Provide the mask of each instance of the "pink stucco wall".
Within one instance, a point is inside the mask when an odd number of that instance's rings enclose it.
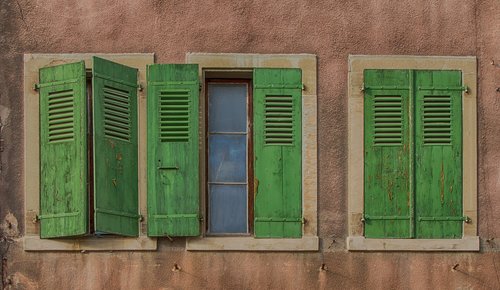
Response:
[[[13,239],[5,256],[3,281],[12,289],[197,289],[316,289],[500,289],[500,159],[500,92],[495,91],[500,85],[500,0],[466,1],[462,0],[340,1],[259,1],[172,1],[150,0],[101,1],[33,0],[0,0],[0,115],[3,126],[0,136],[4,139],[0,171],[0,226],[3,233]],[[318,59],[318,101],[319,171],[318,210],[321,251],[314,253],[290,253],[186,252],[182,238],[176,241],[160,240],[158,250],[154,252],[58,253],[27,253],[22,248],[24,194],[22,184],[24,176],[22,138],[22,59],[23,53],[105,52],[154,52],[158,63],[182,63],[186,52],[282,53],[314,53]],[[349,54],[383,55],[388,54],[419,55],[478,56],[478,128],[479,234],[482,240],[482,251],[478,253],[349,253],[344,249],[347,226],[347,61]],[[171,271],[175,262],[181,267],[181,271]],[[321,264],[326,264],[328,271],[319,271]],[[6,248],[4,241],[1,250]]]

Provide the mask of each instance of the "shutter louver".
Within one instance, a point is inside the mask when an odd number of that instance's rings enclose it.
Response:
[[[40,238],[64,237],[82,235],[87,232],[87,154],[86,135],[87,131],[86,120],[86,89],[85,66],[83,62],[78,62],[39,69],[40,82],[39,86],[40,102],[40,222]]]
[[[374,132],[374,145],[390,146],[391,145],[401,145],[403,140],[402,131],[403,130],[402,101],[401,96],[395,95],[396,96],[375,95],[374,98],[373,114]]]
[[[293,145],[293,123],[294,109],[292,96],[266,95],[265,98],[265,145]]]
[[[422,116],[424,145],[451,145],[451,133],[452,135],[451,126],[452,122],[451,117],[451,96],[441,95],[423,95],[423,112]]]
[[[108,85],[105,85],[103,89],[104,101],[104,135],[109,138],[113,138],[124,141],[130,141],[131,135],[130,96],[129,90],[121,90]]]
[[[190,106],[189,91],[185,90],[165,90],[160,92],[159,99],[159,134],[161,142],[189,142],[189,134]]]

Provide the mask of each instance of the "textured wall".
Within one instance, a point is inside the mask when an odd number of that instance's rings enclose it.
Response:
[[[347,1],[313,0],[295,1],[177,1],[143,0],[104,1],[32,0],[2,0],[0,4],[0,112],[4,149],[1,153],[0,190],[0,228],[4,235],[14,239],[3,263],[4,282],[11,282],[12,289],[73,289],[77,288],[108,289],[116,288],[145,289],[171,288],[178,289],[209,288],[243,289],[250,288],[331,288],[500,289],[500,259],[494,237],[500,239],[500,147],[500,93],[496,91],[500,81],[500,0],[469,1],[457,0]],[[25,253],[19,238],[23,230],[23,193],[22,186],[23,176],[22,119],[22,55],[28,53],[112,52],[155,52],[158,63],[183,62],[186,52],[313,53],[318,57],[319,190],[318,195],[319,235],[322,240],[322,251],[317,253],[194,253],[185,251],[182,239],[172,243],[162,239],[157,252],[89,253]],[[344,240],[347,232],[347,54],[471,55],[476,55],[479,60],[478,136],[479,152],[479,233],[484,242],[482,253],[463,254],[445,253],[346,253]],[[171,271],[174,263],[179,263],[181,271]],[[7,242],[1,242],[0,255],[4,253]],[[328,267],[328,271],[318,271],[323,262]]]

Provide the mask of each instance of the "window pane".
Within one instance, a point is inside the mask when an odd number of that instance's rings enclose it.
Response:
[[[247,165],[246,158],[246,135],[209,135],[209,177],[208,182],[246,182],[246,169]]]
[[[246,100],[247,88],[245,84],[209,84],[208,90],[209,94],[209,132],[246,132],[246,123],[247,117],[246,106],[247,108]]]
[[[247,233],[247,185],[210,185],[210,233]]]

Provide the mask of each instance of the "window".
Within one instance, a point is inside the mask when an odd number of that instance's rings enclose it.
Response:
[[[318,249],[316,220],[316,110],[315,57],[310,55],[209,54],[193,53],[187,55],[187,63],[198,64],[202,83],[201,102],[200,145],[201,197],[200,214],[203,218],[202,237],[187,238],[187,250],[254,250],[291,251],[296,250],[309,251]],[[308,133],[309,139],[302,138]]]
[[[477,215],[475,205],[470,203],[475,197],[475,191],[467,192],[476,180],[470,175],[475,174],[475,154],[469,155],[475,148],[475,58],[377,57],[351,56],[349,110],[349,207],[350,219],[348,244],[349,250],[478,250],[478,239],[475,235],[476,219]],[[354,144],[362,140],[363,147]]]
[[[25,55],[25,170],[26,208],[26,232],[24,244],[26,250],[150,250],[156,248],[156,241],[146,237],[139,227],[140,221],[139,213],[145,213],[145,207],[139,208],[144,191],[138,188],[139,168],[144,169],[137,155],[143,145],[138,143],[138,113],[139,105],[138,79],[144,79],[145,64],[153,61],[152,55],[102,55],[103,58],[85,54],[69,55]],[[32,84],[37,84],[34,92]]]

